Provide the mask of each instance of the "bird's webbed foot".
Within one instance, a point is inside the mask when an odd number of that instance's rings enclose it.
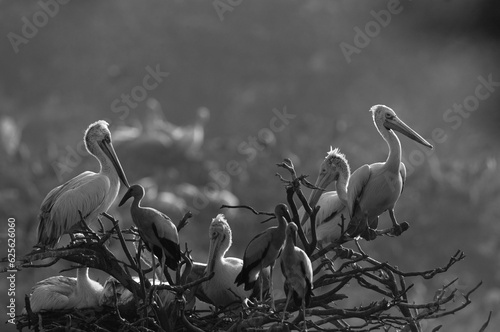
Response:
[[[407,223],[406,221],[399,224],[394,225],[394,226],[388,234],[390,236],[399,236],[404,232],[409,229],[410,226],[408,222]]]
[[[376,238],[378,234],[377,235],[377,230],[372,228],[368,228],[361,236],[362,237],[367,241],[371,241],[375,239]]]
[[[393,236],[398,236],[402,234],[405,231],[409,229],[409,223],[405,222],[403,222],[400,224],[397,222],[393,209],[389,210],[389,214],[393,223],[393,227],[391,231],[388,234],[388,235]]]

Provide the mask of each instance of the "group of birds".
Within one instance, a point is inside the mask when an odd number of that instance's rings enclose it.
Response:
[[[84,140],[87,151],[99,161],[100,169],[98,173],[87,171],[50,191],[40,206],[37,248],[54,248],[63,234],[70,234],[73,240],[82,227],[82,218],[91,223],[108,210],[117,197],[121,183],[129,188],[118,205],[123,205],[128,199],[133,198],[130,210],[132,219],[145,246],[151,253],[153,265],[156,257],[167,281],[173,283],[166,267],[176,271],[181,259],[181,254],[177,229],[168,216],[155,209],[141,206],[141,200],[146,192],[139,184],[130,186],[113,147],[107,122],[101,120],[90,125],[85,133]],[[309,206],[320,206],[316,219],[318,245],[322,247],[344,235],[352,238],[361,237],[369,241],[377,237],[378,216],[388,210],[394,227],[393,234],[398,235],[405,230],[404,225],[398,223],[394,214],[394,207],[403,189],[407,171],[401,160],[401,145],[394,131],[400,132],[413,140],[430,148],[433,146],[396,116],[393,110],[383,104],[371,107],[374,124],[389,147],[389,154],[385,162],[363,165],[351,175],[347,158],[337,149],[331,149],[321,164],[319,174],[309,198]],[[232,243],[232,232],[224,216],[220,214],[212,220],[209,230],[210,244],[205,274],[215,273],[212,278],[201,284],[202,290],[210,302],[218,307],[244,303],[258,289],[263,300],[263,274],[269,273],[270,291],[272,299],[272,274],[275,263],[279,258],[282,272],[285,279],[284,289],[287,296],[284,312],[292,298],[297,306],[301,307],[304,313],[311,300],[313,285],[313,273],[311,261],[305,252],[296,245],[297,224],[292,222],[286,204],[277,204],[275,210],[278,225],[267,229],[253,238],[247,245],[243,258],[224,257]],[[46,310],[93,307],[103,302],[98,300],[104,292],[102,286],[88,277],[88,267],[78,268],[77,278],[57,276],[42,280],[33,287],[31,298],[31,308],[34,313]],[[298,211],[306,234],[311,235],[311,224],[306,222],[309,217],[302,208]],[[341,215],[349,221],[344,233],[340,229]],[[337,191],[323,192],[334,181]]]
[[[399,235],[407,228],[408,224],[398,224],[394,212],[395,206],[403,190],[406,179],[406,167],[401,161],[401,144],[394,130],[425,146],[432,149],[432,145],[402,121],[391,108],[383,105],[375,105],[371,109],[374,124],[379,133],[388,145],[389,153],[386,161],[361,166],[351,174],[347,158],[337,149],[331,149],[321,164],[315,186],[310,195],[308,204],[312,207],[319,206],[319,210],[316,216],[315,224],[318,243],[321,247],[338,240],[345,235],[351,238],[361,237],[367,240],[373,240],[378,234],[377,230],[379,216],[387,210],[393,223],[392,235]],[[310,236],[311,232],[310,223],[306,223],[308,216],[302,207],[299,211],[304,232]],[[336,191],[323,192],[332,182],[335,182]],[[338,226],[343,224],[343,219],[347,221],[346,229]]]

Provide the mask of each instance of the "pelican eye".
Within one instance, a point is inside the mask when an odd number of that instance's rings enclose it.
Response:
[[[390,114],[391,113],[386,113],[385,115],[387,120],[388,118],[389,120],[394,118],[394,115]]]

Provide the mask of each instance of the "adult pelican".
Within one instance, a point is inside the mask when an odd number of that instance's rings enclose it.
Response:
[[[38,282],[32,289],[30,299],[30,305],[32,312],[37,313],[41,311],[81,308],[91,308],[99,306],[99,299],[103,290],[103,286],[100,283],[89,278],[87,266],[77,269],[77,277],[53,276]]]
[[[312,293],[312,289],[313,271],[311,261],[305,252],[301,249],[295,246],[296,238],[296,234],[298,229],[296,223],[289,223],[286,228],[286,240],[281,259],[280,264],[283,276],[285,277],[284,290],[287,297],[285,304],[283,315],[283,321],[289,301],[293,297],[295,304],[301,307],[304,317],[304,330],[307,331],[307,326],[305,318],[305,307],[309,305]]]
[[[243,260],[238,258],[224,256],[232,244],[232,232],[223,214],[219,214],[212,221],[209,228],[209,232],[210,242],[206,274],[214,273],[213,277],[201,285],[203,291],[216,307],[225,307],[232,304],[239,304],[251,295],[251,290],[245,290],[242,285],[236,286],[233,282],[243,267]]]
[[[140,235],[148,250],[151,252],[153,265],[155,261],[154,256],[158,258],[166,278],[171,284],[172,281],[168,272],[164,267],[165,265],[171,269],[176,270],[180,261],[180,252],[178,232],[176,227],[168,216],[161,212],[153,208],[147,207],[142,207],[140,204],[145,192],[143,187],[139,185],[132,185],[123,197],[119,204],[121,207],[129,198],[134,197],[130,210],[133,222],[137,227]]]
[[[245,284],[245,290],[249,290],[253,288],[258,277],[262,270],[270,266],[270,293],[272,297],[272,271],[276,260],[279,256],[285,241],[285,232],[286,226],[291,220],[286,204],[278,204],[275,208],[275,214],[278,220],[278,226],[271,227],[254,237],[247,246],[244,254],[243,263],[243,268],[234,281],[238,285]]]
[[[346,221],[349,217],[346,207],[347,205],[347,187],[350,176],[350,168],[345,155],[340,152],[338,148],[334,149],[330,148],[330,150],[320,166],[320,170],[314,186],[324,189],[331,183],[336,181],[336,191],[324,192],[318,189],[312,190],[309,199],[309,204],[313,209],[317,204],[320,208],[316,216],[316,230],[318,245],[323,248],[327,243],[340,239],[342,232],[340,225],[342,221],[341,217],[343,214]],[[298,212],[306,236],[311,237],[311,223],[306,223],[309,217],[302,206]]]
[[[394,207],[403,189],[406,176],[406,167],[401,161],[401,144],[394,131],[398,131],[413,140],[432,149],[433,146],[397,117],[396,113],[389,107],[382,105],[376,105],[371,108],[374,123],[379,133],[386,142],[389,148],[389,153],[386,161],[362,166],[353,173],[349,181],[348,190],[348,208],[351,219],[348,226],[347,233],[352,237],[360,236],[368,240],[375,238],[377,234],[372,230],[377,227],[379,215],[388,210],[394,227],[393,233],[398,236],[404,230],[398,223],[394,214]]]
[[[42,202],[38,218],[39,219],[37,247],[54,247],[65,233],[72,233],[80,227],[80,211],[84,219],[90,222],[94,221],[99,215],[107,211],[118,195],[121,180],[125,186],[129,187],[128,181],[117,157],[112,144],[107,122],[100,120],[90,125],[84,134],[84,141],[87,151],[99,161],[100,169],[98,173],[87,171],[82,173],[63,184],[51,190]]]

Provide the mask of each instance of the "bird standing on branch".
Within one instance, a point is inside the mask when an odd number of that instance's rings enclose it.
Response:
[[[394,214],[394,207],[403,189],[406,176],[406,167],[401,161],[401,144],[394,130],[427,147],[433,148],[431,144],[397,117],[396,113],[388,107],[383,105],[376,105],[371,108],[374,123],[379,133],[386,142],[389,148],[389,154],[386,161],[362,166],[353,173],[349,181],[348,190],[348,208],[351,219],[348,226],[347,233],[352,237],[360,236],[368,240],[374,239],[376,235],[375,229],[377,228],[379,215],[388,210],[393,224],[393,233],[399,236],[405,229],[397,221]]]
[[[105,121],[101,120],[90,125],[84,134],[84,141],[87,151],[99,161],[100,171],[96,173],[89,171],[84,172],[50,191],[41,204],[38,220],[38,232],[37,246],[52,248],[57,244],[63,234],[67,233],[71,234],[82,227],[80,222],[82,218],[92,223],[101,214],[106,212],[117,197],[120,186],[120,179],[128,189],[129,184],[124,172],[114,150],[111,140],[111,134]]]
[[[270,267],[270,292],[272,297],[272,273],[275,262],[281,252],[285,239],[285,232],[286,226],[291,220],[286,204],[278,204],[275,208],[275,214],[278,220],[278,226],[271,227],[254,237],[247,246],[244,254],[243,263],[243,268],[234,281],[238,285],[245,284],[245,290],[249,290],[253,288],[256,281],[263,269]],[[262,289],[262,277],[261,279],[261,291]],[[261,292],[261,301],[262,299],[262,290]]]
[[[284,290],[287,297],[285,304],[283,315],[283,321],[284,319],[286,310],[290,300],[293,297],[295,304],[301,307],[304,317],[304,330],[307,331],[305,309],[310,303],[312,292],[313,271],[311,261],[305,252],[301,249],[295,246],[297,230],[298,230],[297,226],[293,223],[288,223],[286,230],[286,240],[281,259],[280,264],[283,276],[285,277]]]
[[[177,228],[168,216],[161,212],[153,208],[147,207],[142,207],[140,204],[145,193],[143,187],[139,185],[132,185],[123,197],[119,204],[121,207],[129,198],[134,197],[130,210],[133,222],[137,226],[139,234],[143,241],[147,249],[151,252],[152,256],[153,268],[155,265],[154,255],[158,258],[165,276],[170,284],[173,284],[172,280],[165,267],[165,265],[173,270],[177,269],[181,258],[178,234]]]
[[[217,308],[221,306],[225,307],[232,304],[240,303],[251,295],[251,290],[245,290],[242,285],[236,286],[233,282],[242,269],[243,265],[243,260],[238,258],[230,257],[224,257],[232,243],[232,232],[223,214],[219,214],[212,221],[209,230],[210,243],[207,266],[205,274],[208,275],[214,271],[214,276],[207,281],[201,284],[202,290]]]
[[[327,188],[330,183],[336,182],[336,191],[332,191],[324,192],[318,189],[313,189],[309,198],[309,204],[313,209],[317,204],[320,208],[316,215],[316,230],[318,245],[323,248],[328,243],[340,239],[342,235],[342,229],[340,226],[342,221],[341,217],[343,213],[346,220],[349,216],[346,208],[347,204],[347,188],[350,176],[350,168],[347,160],[344,154],[340,153],[338,148],[334,149],[330,148],[330,150],[320,166],[320,171],[314,186],[323,189]],[[311,225],[307,221],[309,217],[305,212],[304,207],[301,207],[298,212],[304,232],[309,238],[311,235]]]

